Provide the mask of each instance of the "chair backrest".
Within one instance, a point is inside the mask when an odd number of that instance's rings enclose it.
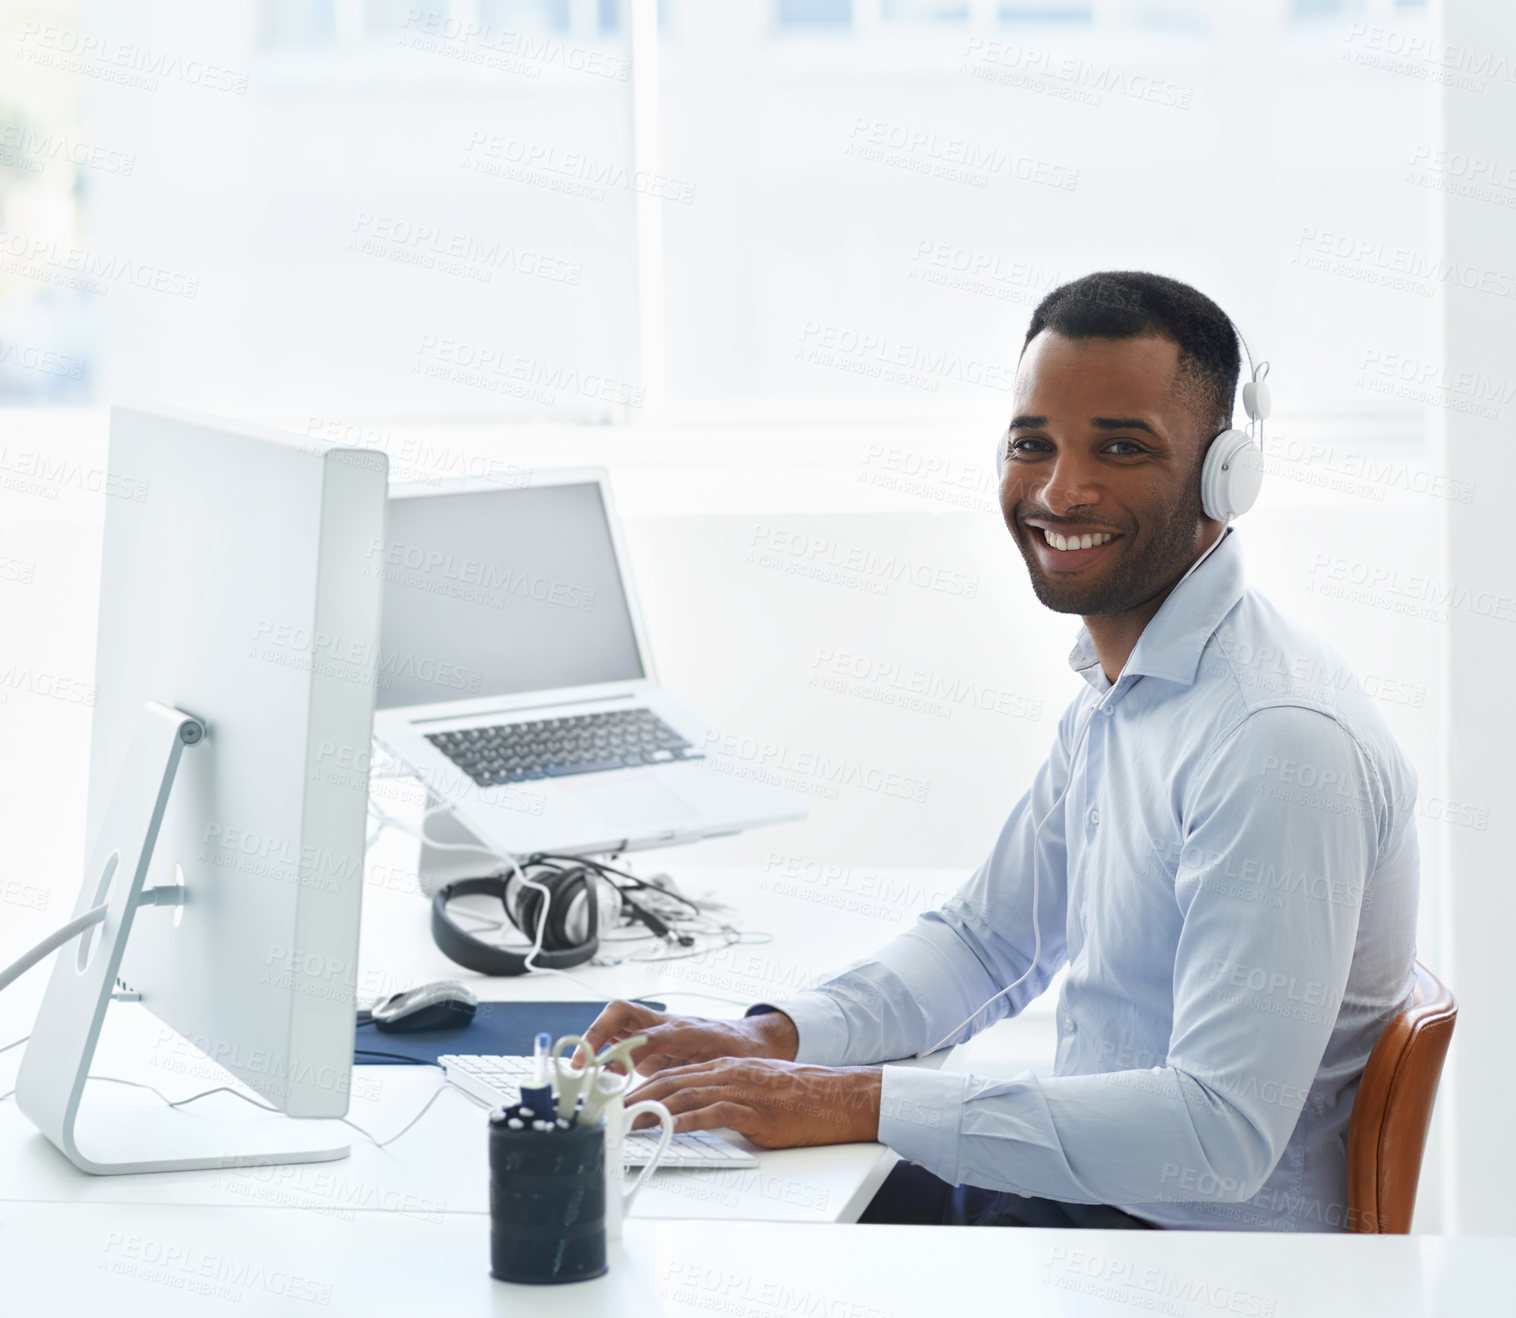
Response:
[[[1348,1225],[1355,1232],[1408,1234],[1412,1220],[1425,1143],[1439,1081],[1458,1011],[1452,992],[1418,961],[1412,1005],[1388,1024],[1369,1057],[1354,1102],[1348,1131],[1347,1160]]]

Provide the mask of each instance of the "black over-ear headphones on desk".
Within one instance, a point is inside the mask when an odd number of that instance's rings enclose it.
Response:
[[[668,924],[612,882],[603,865],[568,858],[530,856],[524,868],[536,871],[523,883],[523,871],[457,880],[439,889],[432,899],[431,931],[438,948],[455,963],[490,976],[525,975],[532,968],[565,969],[587,962],[598,953],[600,929],[615,927],[627,913],[657,936],[689,947],[695,941],[687,935],[674,935]],[[490,943],[460,928],[447,910],[450,900],[467,896],[484,896],[499,899],[509,922],[534,943],[541,929],[541,949],[536,955]]]

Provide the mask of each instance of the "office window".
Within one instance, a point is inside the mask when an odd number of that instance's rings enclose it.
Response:
[[[1270,350],[1281,397],[1304,412],[1419,416],[1415,399],[1359,384],[1366,353],[1428,354],[1426,300],[1376,278],[1373,252],[1413,265],[1430,244],[1426,193],[1406,186],[1402,160],[1430,93],[1426,83],[1346,59],[1322,62],[1320,41],[1343,41],[1348,25],[1305,21],[1345,0],[1304,0],[1237,11],[1222,25],[1196,0],[733,0],[720,9],[690,2],[661,38],[658,154],[649,168],[632,159],[629,10],[618,0],[243,0],[210,10],[179,45],[247,76],[240,95],[168,85],[154,101],[80,77],[52,78],[51,93],[73,99],[46,112],[107,149],[135,144],[133,172],[8,155],[0,218],[23,237],[40,228],[99,257],[148,264],[191,297],[126,287],[103,294],[19,276],[0,286],[0,330],[86,360],[61,377],[0,373],[0,397],[107,397],[120,386],[225,411],[314,407],[626,422],[639,414],[606,399],[658,394],[670,410],[760,406],[819,415],[976,414],[999,403],[990,384],[1014,358],[1016,326],[1053,283],[1099,265],[1142,264],[1214,284]],[[1283,60],[1264,132],[1246,81],[1235,76],[1261,45]],[[1227,242],[1193,243],[1194,216],[1224,214]],[[22,83],[0,85],[0,113],[19,124]],[[519,362],[520,380],[476,360]],[[209,165],[216,186],[187,183]],[[656,285],[661,314],[641,312]],[[1140,46],[1110,41],[1141,28]],[[1302,316],[1296,301],[1333,309]]]
[[[808,27],[841,28],[849,27],[853,20],[852,0],[775,0],[774,18],[776,26],[783,28],[804,28]]]
[[[262,39],[266,46],[295,46],[324,44],[333,40],[335,15],[334,0],[266,0],[261,18]]]
[[[411,26],[421,26],[433,19],[442,19],[448,16],[450,7],[445,3],[426,3],[419,5],[413,4],[408,0],[362,0],[362,22],[364,31],[371,34],[390,33]]]
[[[1066,3],[1061,3],[1057,0],[1039,2],[1035,0],[1002,0],[998,7],[998,18],[1005,23],[1055,23],[1086,24],[1092,22],[1094,15],[1093,6],[1080,0],[1070,0]]]
[[[1292,0],[1292,13],[1296,18],[1311,19],[1333,17],[1359,11],[1361,7],[1361,0]]]
[[[152,91],[17,55],[16,27],[0,30],[0,404],[105,404],[123,398],[386,445],[407,477],[451,476],[467,443],[509,462],[525,444],[542,465],[627,464],[629,501],[717,525],[735,508],[901,519],[895,529],[819,528],[848,553],[890,549],[897,529],[935,572],[1005,549],[984,485],[1029,311],[1055,285],[1097,268],[1146,268],[1193,282],[1231,312],[1272,367],[1271,468],[1255,568],[1282,605],[1337,609],[1314,558],[1429,543],[1436,460],[1422,444],[1437,398],[1435,189],[1412,152],[1436,142],[1437,83],[1386,63],[1354,28],[1396,13],[1392,0],[1266,4],[1149,0],[684,0],[633,83],[630,6],[605,0],[233,0],[190,7],[141,0],[104,24],[112,41],[231,72],[231,91],[165,76]],[[1349,622],[1381,690],[1414,694],[1386,710],[1421,737],[1435,710],[1434,631],[1396,631],[1398,613]],[[1012,782],[1000,727],[971,742],[966,708],[931,763],[934,801],[962,782]],[[911,610],[905,583],[880,607],[872,654],[904,661],[904,637],[928,634],[953,649],[975,615]],[[870,765],[898,769],[870,700],[845,695],[811,749],[872,747]],[[851,587],[820,583],[808,651],[848,649]],[[862,812],[852,819],[860,849],[931,846],[930,830]],[[1055,652],[1037,647],[1034,694],[1052,700],[1070,677]],[[781,679],[771,708],[726,706],[735,732],[786,718]],[[693,612],[679,653],[690,673],[713,640]],[[994,685],[1015,648],[946,673]],[[966,865],[977,823],[944,814],[941,830]],[[770,577],[776,601],[801,577],[757,566],[734,598]],[[711,557],[710,598],[749,569]],[[656,91],[657,135],[632,110],[642,86]],[[1030,755],[1051,724],[1044,718],[1013,753]],[[1425,8],[1408,6],[1393,25],[1418,28]],[[1000,616],[986,574],[982,616]],[[49,154],[48,131],[80,149]],[[695,562],[690,539],[668,561]],[[98,275],[77,279],[70,252]],[[55,268],[16,258],[40,249]],[[1302,504],[1286,536],[1279,515]]]
[[[481,22],[500,28],[527,28],[553,32],[569,32],[571,24],[570,0],[477,0]]]
[[[966,22],[970,15],[970,8],[967,0],[881,0],[881,17],[887,21],[904,22]]]
[[[1177,32],[1199,32],[1208,29],[1211,12],[1195,0],[1136,0],[1122,6],[1120,16],[1123,23],[1135,28],[1162,29]]]
[[[101,402],[120,396],[291,426],[371,415],[498,416],[567,423],[625,421],[644,389],[637,338],[634,206],[643,182],[630,155],[629,70],[624,33],[599,36],[599,18],[615,18],[617,6],[561,0],[444,4],[413,0],[323,0],[304,10],[283,0],[227,0],[167,36],[119,18],[111,36],[226,71],[223,88],[165,75],[152,91],[49,68],[44,76],[0,48],[10,70],[0,85],[0,223],[7,244],[60,255],[0,277],[0,401]],[[81,146],[66,155],[49,147],[43,128]],[[77,279],[68,253],[103,273]],[[583,31],[565,31],[570,15],[582,15]]]

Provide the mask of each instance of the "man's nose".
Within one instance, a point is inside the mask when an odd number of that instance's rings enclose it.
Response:
[[[1075,508],[1098,501],[1098,488],[1093,465],[1076,454],[1063,454],[1056,458],[1046,481],[1038,493],[1041,500],[1051,513],[1060,516]]]

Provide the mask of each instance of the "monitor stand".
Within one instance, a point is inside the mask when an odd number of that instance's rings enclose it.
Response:
[[[76,1165],[86,1172],[103,1175],[325,1161],[346,1157],[351,1150],[331,1120],[311,1121],[248,1109],[247,1114],[197,1111],[158,1106],[81,1112],[81,1099],[125,948],[182,751],[202,741],[207,731],[199,719],[155,702],[147,702],[85,872],[75,917],[108,902],[104,920],[59,950],[15,1086],[19,1109]]]

